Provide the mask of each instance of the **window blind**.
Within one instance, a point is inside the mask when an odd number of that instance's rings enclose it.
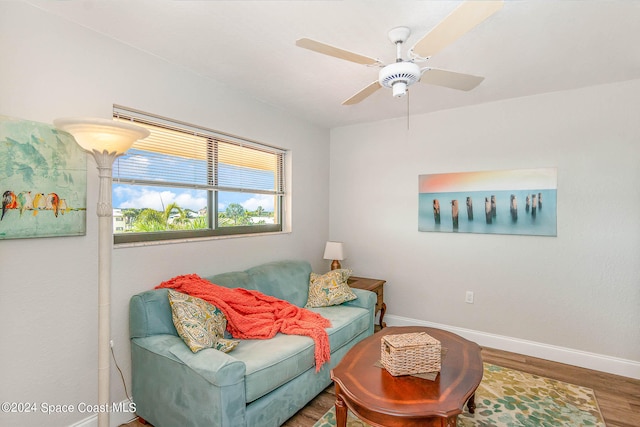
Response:
[[[122,183],[167,186],[187,186],[191,188],[224,191],[234,191],[264,194],[283,195],[285,191],[284,170],[285,151],[280,149],[190,125],[175,125],[168,123],[166,119],[121,108],[114,108],[114,120],[132,122],[149,130],[149,137],[136,142],[126,154],[116,160],[113,169],[114,182]]]

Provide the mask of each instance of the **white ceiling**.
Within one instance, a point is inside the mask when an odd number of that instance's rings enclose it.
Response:
[[[33,5],[173,63],[178,64],[299,117],[329,128],[343,125],[401,117],[407,115],[407,98],[393,98],[389,89],[382,89],[355,106],[341,106],[342,102],[377,78],[378,69],[340,60],[296,47],[295,40],[306,37],[389,62],[393,61],[396,49],[387,38],[388,29],[401,25],[411,27],[412,34],[406,45],[410,47],[457,6],[461,1],[350,0],[338,1],[263,1],[76,0],[70,1],[25,0]],[[504,8],[433,57],[428,64],[433,67],[482,76],[486,78],[474,91],[466,92],[418,83],[410,88],[409,107],[411,115],[511,98],[640,78],[640,0],[506,0]]]

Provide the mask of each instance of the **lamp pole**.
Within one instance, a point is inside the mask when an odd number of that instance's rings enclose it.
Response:
[[[98,365],[98,403],[99,407],[98,422],[98,427],[109,427],[110,381],[110,359],[109,355],[111,346],[110,321],[110,298],[113,225],[112,194],[111,188],[112,182],[112,165],[118,154],[114,152],[109,153],[105,150],[101,153],[93,149],[92,154],[96,162],[99,176],[99,196],[97,205],[98,227],[98,317],[98,338],[99,342]]]

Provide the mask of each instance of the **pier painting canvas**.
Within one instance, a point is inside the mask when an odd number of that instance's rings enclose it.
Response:
[[[86,235],[86,194],[87,186],[86,154],[69,134],[58,130],[52,125],[0,116],[0,239],[11,239]]]
[[[454,232],[548,236],[557,236],[557,168],[539,168],[516,170],[470,172],[419,175],[419,216],[418,223],[419,231],[430,232]]]

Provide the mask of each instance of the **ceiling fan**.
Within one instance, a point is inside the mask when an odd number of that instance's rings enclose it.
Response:
[[[386,65],[378,59],[358,54],[307,38],[302,38],[296,41],[296,46],[341,59],[369,66],[380,67],[378,79],[371,83],[351,97],[344,101],[341,105],[352,105],[362,101],[382,87],[391,88],[394,97],[400,97],[405,95],[409,86],[419,81],[423,83],[432,84],[465,91],[473,89],[483,81],[483,77],[420,66],[436,53],[443,49],[502,8],[504,0],[494,1],[478,1],[469,0],[462,3],[421,39],[408,51],[407,59],[402,59],[402,46],[411,34],[409,27],[395,27],[388,32],[389,38],[396,46],[396,61]]]

